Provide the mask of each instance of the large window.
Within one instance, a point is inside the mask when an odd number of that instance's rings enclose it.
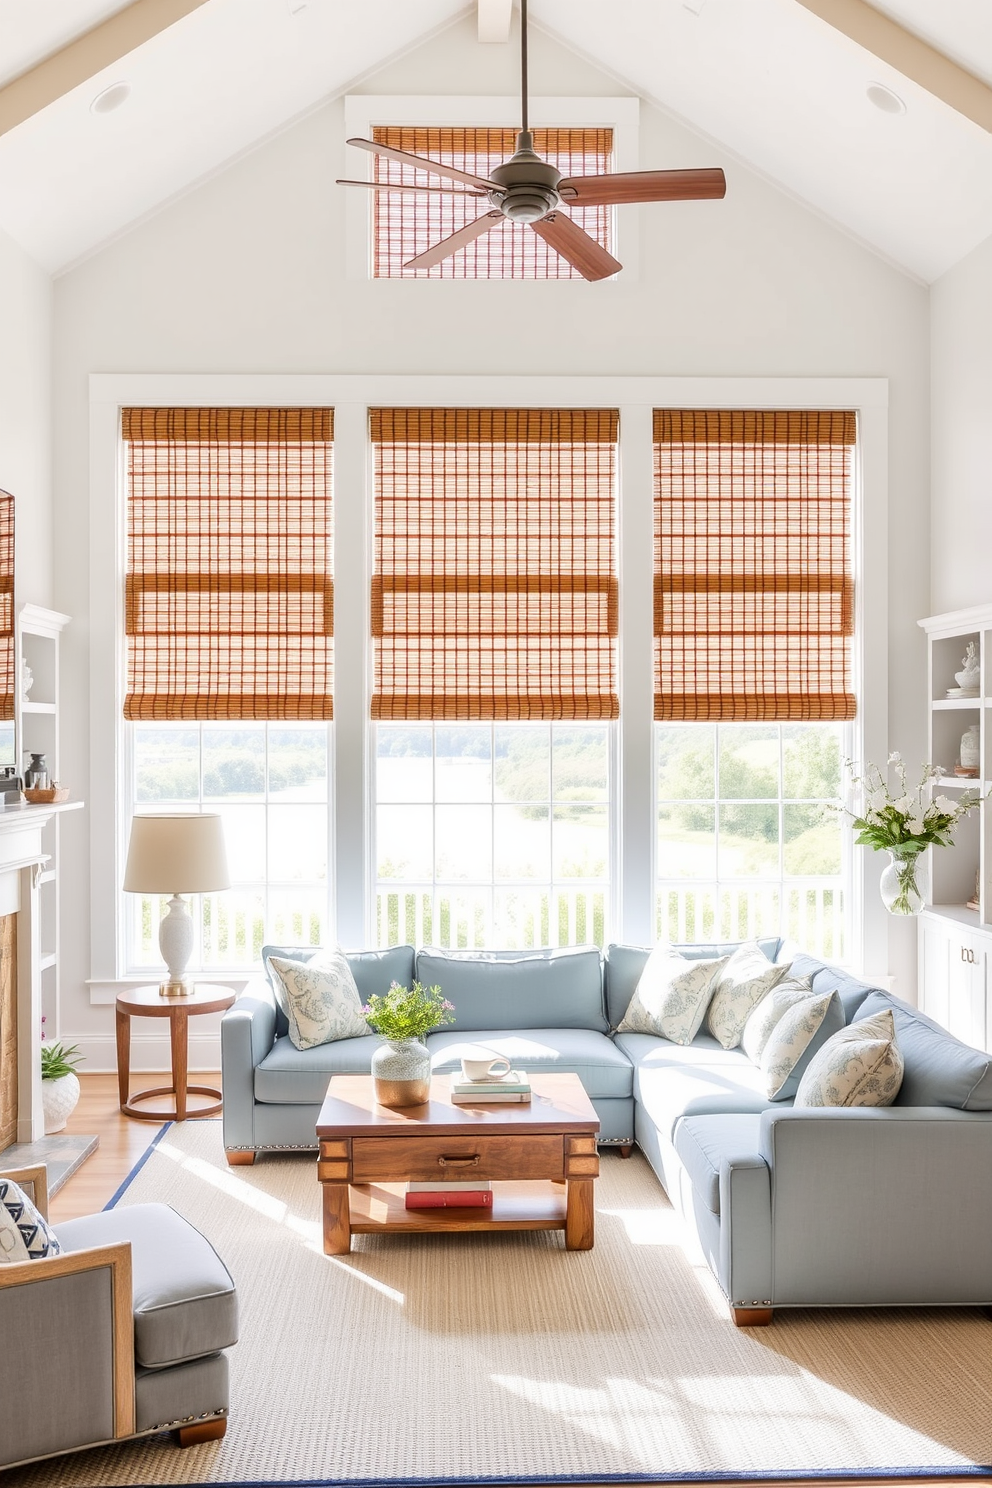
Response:
[[[250,968],[265,938],[318,943],[327,936],[329,904],[328,723],[333,711],[332,666],[333,624],[331,490],[332,414],[328,408],[127,408],[122,421],[127,473],[127,560],[125,613],[131,810],[222,811],[234,889],[224,895],[199,897],[193,912],[198,938],[192,962],[206,968]],[[158,965],[154,945],[165,898],[130,895],[124,953],[132,971]]]
[[[461,279],[551,279],[583,277],[527,225],[504,220],[474,242],[427,270],[403,269],[407,261],[492,209],[487,198],[456,189],[449,191],[429,190],[373,193],[373,277],[419,277]],[[508,128],[376,126],[373,130],[374,141],[399,150],[438,161],[484,179],[516,150],[516,133]],[[539,156],[557,167],[563,177],[605,174],[612,166],[613,130],[609,128],[534,129],[534,149]],[[410,187],[438,188],[439,178],[383,156],[375,156],[374,178]],[[612,211],[611,207],[568,208],[567,214],[608,251],[612,251]]]
[[[609,723],[618,713],[616,662],[615,490],[617,414],[610,410],[377,409],[372,412],[376,526],[372,608],[375,655],[372,713],[377,722],[377,932],[380,940],[511,946],[601,941],[609,929]]]
[[[846,909],[839,820],[830,807],[840,799],[840,754],[852,752],[847,725],[854,715],[852,529],[853,458],[857,420],[851,412],[658,410],[655,414],[655,693],[657,789],[657,930],[662,939],[701,940],[788,933],[813,953],[838,959],[845,954]]]

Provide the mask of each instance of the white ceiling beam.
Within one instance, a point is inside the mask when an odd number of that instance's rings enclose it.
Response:
[[[863,0],[796,0],[799,4],[903,75],[988,132],[992,133],[992,88]]]
[[[491,44],[506,44],[510,38],[513,4],[513,0],[477,0],[478,24],[478,39],[480,43]]]
[[[204,4],[207,0],[134,0],[126,8],[114,14],[0,88],[0,134],[6,133],[89,79],[119,61],[146,42]]]

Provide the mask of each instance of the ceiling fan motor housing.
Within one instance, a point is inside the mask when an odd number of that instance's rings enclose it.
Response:
[[[527,223],[540,220],[559,205],[560,198],[557,187],[563,176],[554,166],[540,158],[532,149],[532,138],[529,131],[523,131],[518,135],[516,152],[507,161],[491,170],[489,176],[502,190],[491,194],[492,203],[510,220]]]

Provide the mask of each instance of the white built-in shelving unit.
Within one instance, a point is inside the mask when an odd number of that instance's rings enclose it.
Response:
[[[992,786],[992,604],[944,614],[919,621],[928,636],[929,760],[947,772],[932,789],[949,797],[968,789],[983,799],[956,827],[953,847],[931,849],[931,896],[919,922],[919,986],[922,1009],[964,1041],[992,1052],[992,1008],[988,1005],[992,984],[992,800],[986,799]],[[948,698],[970,641],[975,643],[980,661],[978,696]],[[952,771],[960,761],[962,735],[975,723],[980,731],[978,778],[956,777]],[[977,893],[978,908],[967,907]]]

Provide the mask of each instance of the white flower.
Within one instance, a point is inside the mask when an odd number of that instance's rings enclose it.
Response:
[[[938,778],[944,776],[947,772],[944,766],[936,765],[930,768],[930,774],[931,778]]]
[[[888,764],[900,764],[902,758],[900,752],[896,751],[892,751],[888,757]]]
[[[910,817],[906,823],[906,829],[914,836],[920,835],[924,832],[925,826],[923,819],[916,817]]]
[[[956,803],[945,795],[939,795],[934,802],[935,807],[941,812],[947,814],[951,814],[955,811]]]

